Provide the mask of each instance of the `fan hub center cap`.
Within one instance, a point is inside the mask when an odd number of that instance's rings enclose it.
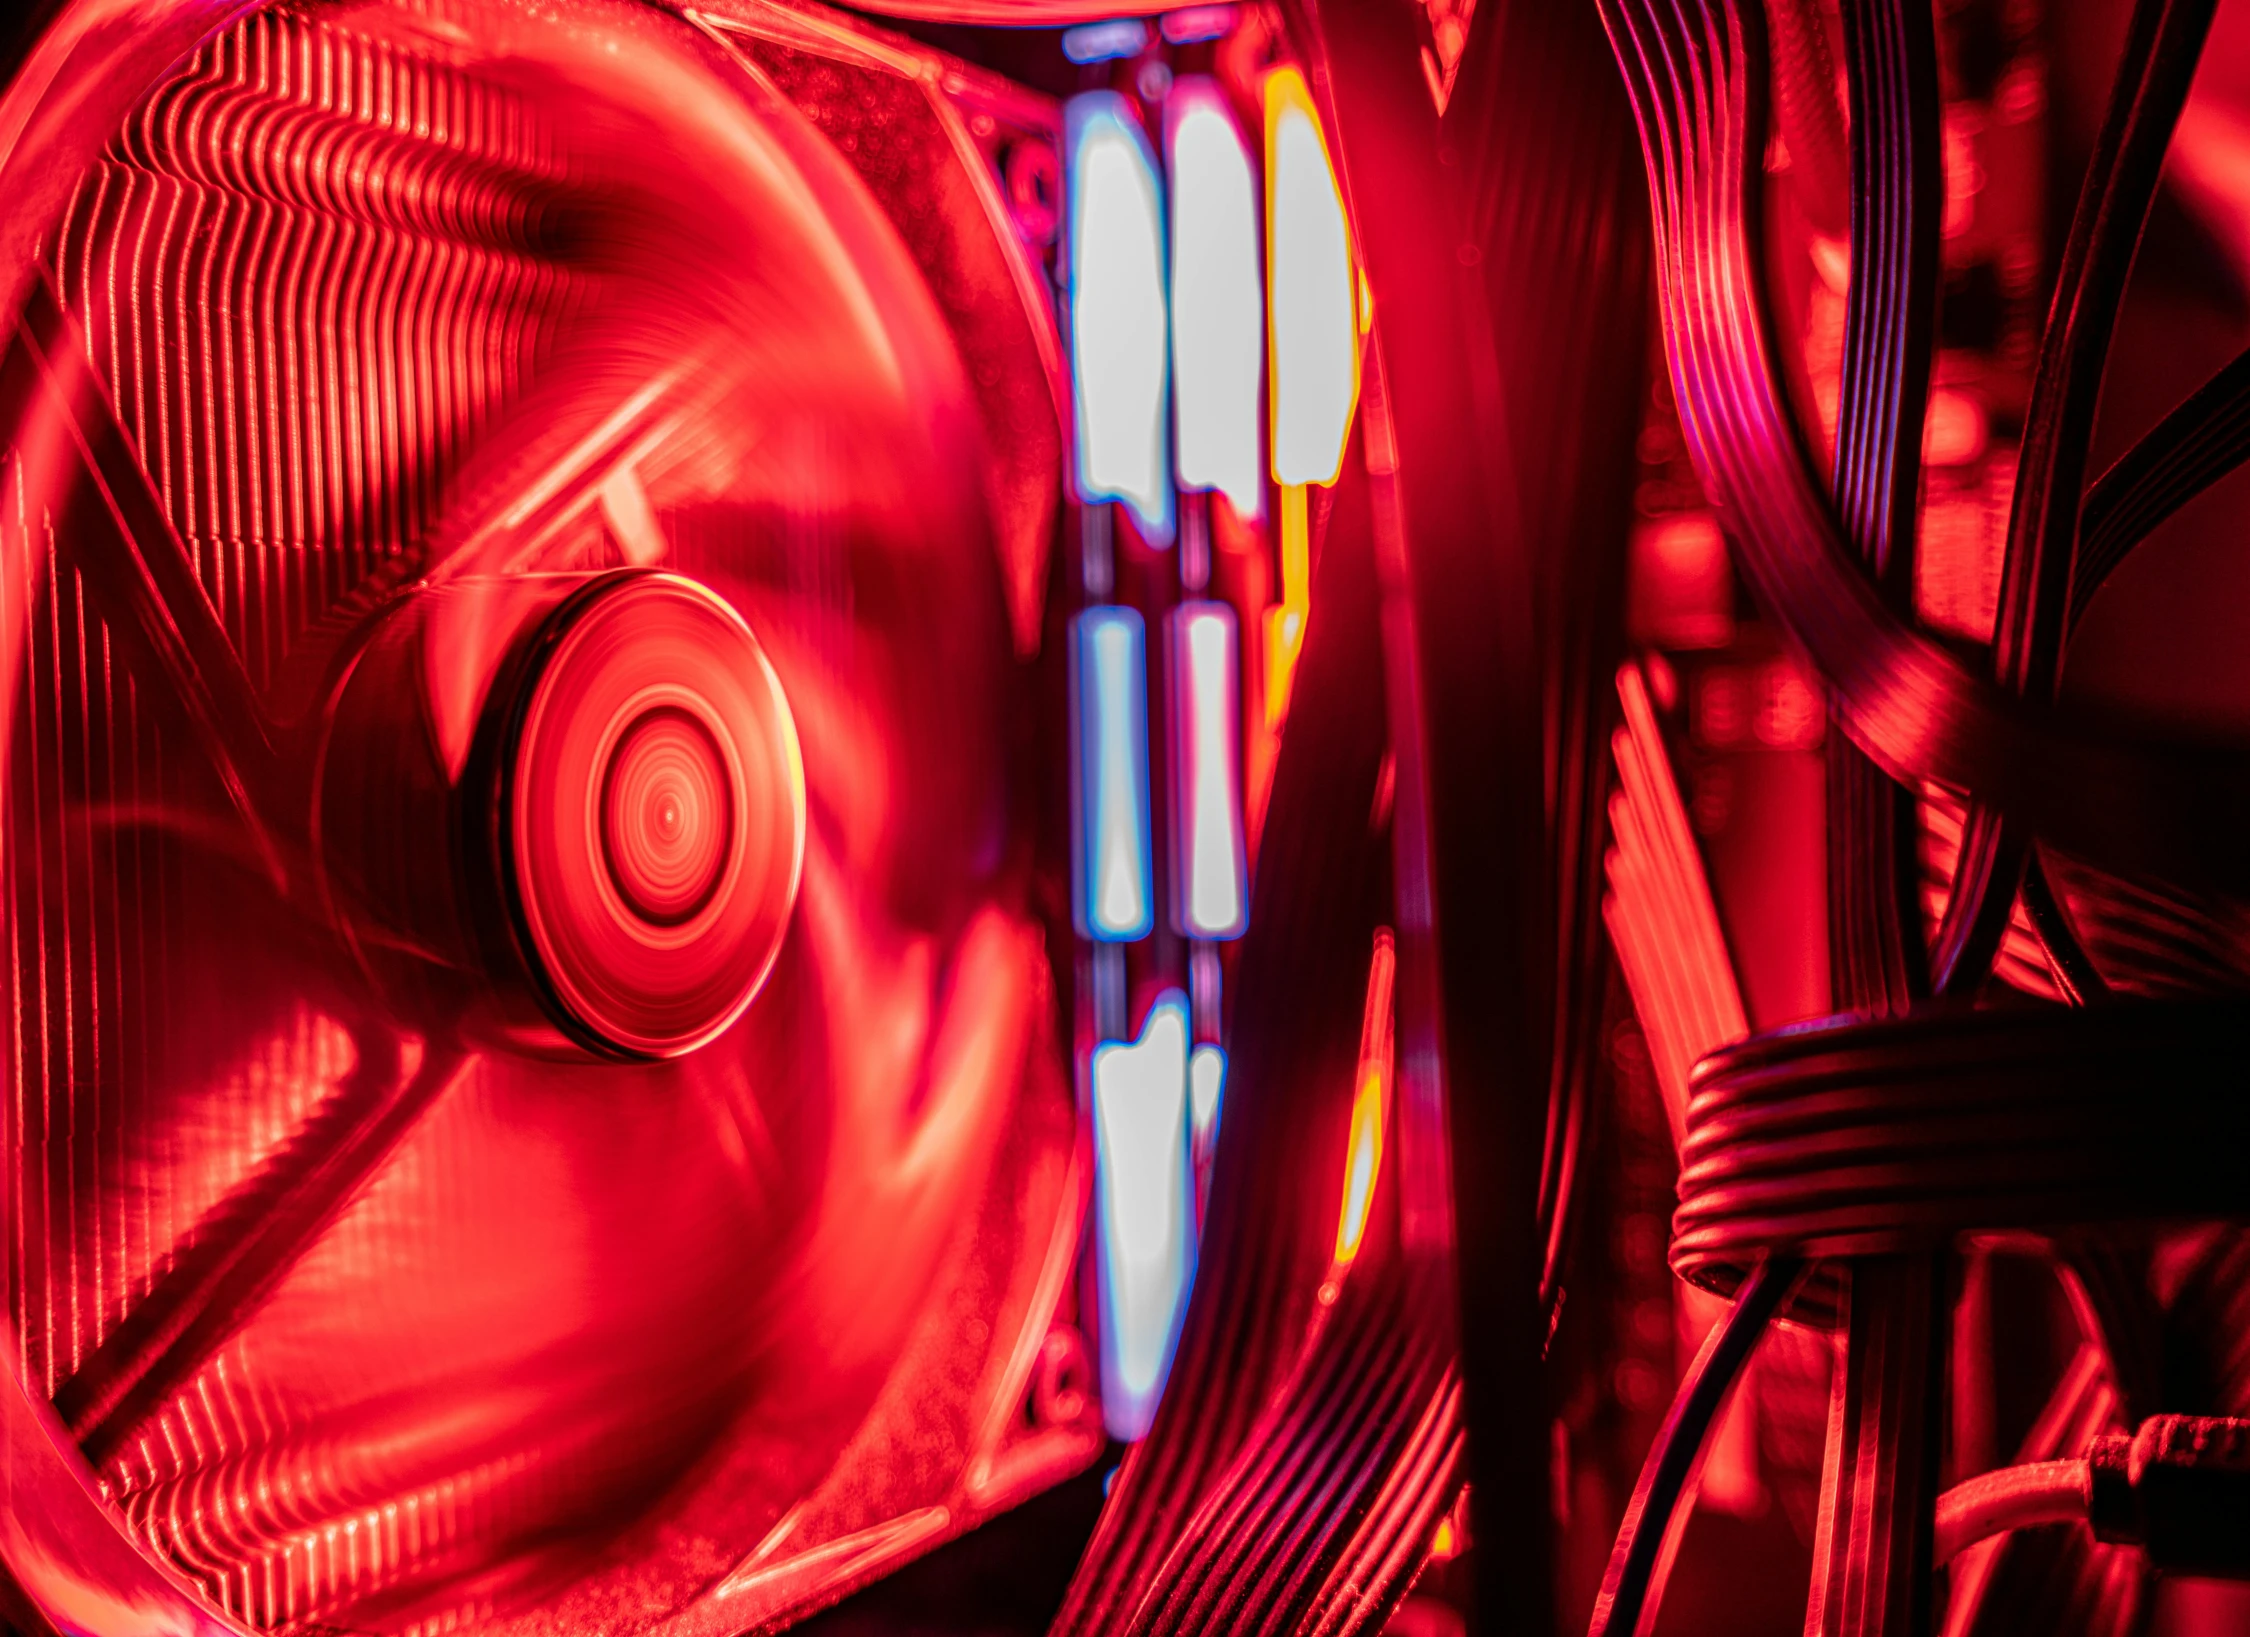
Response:
[[[710,901],[738,837],[733,808],[733,780],[726,755],[702,720],[675,707],[660,706],[644,712],[627,726],[608,758],[601,800],[601,850],[612,884],[630,913],[653,925],[671,926],[690,919]]]
[[[677,1056],[705,1044],[738,1018],[772,967],[793,909],[805,831],[805,781],[792,716],[783,688],[747,624],[716,592],[675,574],[627,571],[589,576],[492,577],[409,593],[371,631],[330,703],[311,822],[325,896],[335,922],[379,992],[420,1027],[441,1026],[493,1045],[639,1059]]]
[[[513,730],[502,734],[498,830],[501,888],[539,985],[568,1028],[604,1048],[658,1056],[690,1049],[730,1023],[766,973],[794,897],[803,826],[803,777],[786,700],[754,637],[732,609],[703,587],[671,575],[629,575],[597,582],[549,615],[534,639],[534,664],[512,703]]]

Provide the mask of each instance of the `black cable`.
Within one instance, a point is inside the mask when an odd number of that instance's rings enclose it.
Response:
[[[2250,759],[2240,750],[2126,731],[2057,705],[2044,690],[2020,698],[1890,609],[1855,560],[1786,404],[1764,306],[1756,214],[1766,131],[1749,8],[1713,0],[1601,0],[1601,9],[1642,132],[1657,236],[1660,302],[1673,387],[1690,453],[1757,597],[1827,688],[1846,731],[1896,780],[1948,784],[2007,811],[2049,842],[2107,870],[2183,883],[2250,890],[2250,856],[2238,840],[2250,817]]]
[[[2150,430],[2093,485],[2083,506],[2079,549],[2071,591],[2070,623],[2074,627],[2105,582],[2132,550],[2166,519],[2250,457],[2250,351],[2244,351]]]
[[[1684,1380],[1647,1456],[1618,1533],[1588,1630],[1588,1637],[1638,1637],[1653,1624],[1661,1598],[1663,1573],[1686,1517],[1681,1504],[1698,1469],[1706,1441],[1757,1342],[1802,1270],[1802,1264],[1786,1255],[1762,1259],[1741,1282],[1732,1311],[1711,1330]]]
[[[2051,973],[2069,1004],[2082,1005],[2108,997],[2111,988],[2085,948],[2078,930],[2071,920],[2067,909],[2054,890],[2043,861],[2035,851],[2026,860],[2019,889],[2021,900],[2047,957]]]
[[[1690,1094],[1671,1261],[1682,1277],[1720,1291],[1769,1252],[1819,1257],[1905,1253],[1939,1248],[1960,1233],[2205,1217],[2250,1220],[2250,1105],[2233,1092],[2250,1047],[2250,1008],[2239,1002],[2159,1003],[2124,1000],[2095,1009],[1970,1009],[1932,1005],[1891,1021],[1832,1020],[1750,1039],[1706,1058]]]
[[[1895,614],[1911,614],[1922,431],[1934,337],[1942,178],[1935,28],[1925,0],[1861,0],[1845,7],[1852,239],[1835,458],[1836,509],[1852,543]],[[1828,864],[1832,990],[1837,1009],[1888,1014],[1928,991],[1928,965],[1922,938],[1914,792],[1887,777],[1844,732],[1828,738]]]

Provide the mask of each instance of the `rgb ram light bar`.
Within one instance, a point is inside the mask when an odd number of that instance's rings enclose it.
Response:
[[[1175,989],[1157,999],[1137,1042],[1104,1044],[1095,1050],[1091,1063],[1097,1149],[1097,1206],[1100,1227],[1102,1396],[1105,1424],[1112,1437],[1129,1441],[1145,1435],[1158,1401],[1193,1275],[1195,1226],[1194,1178],[1189,1155],[1189,1014],[1185,996]]]
[[[1198,1218],[1216,1144],[1226,1069],[1217,943],[1241,937],[1249,925],[1251,844],[1244,790],[1243,664],[1261,664],[1266,768],[1310,612],[1308,487],[1336,480],[1356,405],[1364,308],[1339,184],[1304,76],[1285,66],[1262,78],[1264,174],[1219,80],[1145,72],[1139,101],[1113,89],[1084,93],[1066,104],[1067,282],[1086,599],[1071,625],[1074,919],[1087,948],[1084,1062],[1096,1129],[1102,1396],[1112,1434],[1137,1438],[1156,1402],[1194,1265],[1181,1234]],[[1215,547],[1265,549],[1266,517],[1276,515],[1280,602],[1238,609],[1211,586]],[[1356,1131],[1340,1263],[1352,1259],[1380,1163],[1385,1073],[1374,1070]],[[1077,28],[1066,44],[1088,63],[1156,50],[1138,22]],[[1149,766],[1146,622],[1162,621],[1163,776]],[[1130,553],[1174,541],[1177,591]],[[1163,36],[1223,33],[1232,15],[1208,7]],[[1138,1039],[1131,1039],[1126,996],[1159,993]],[[1158,896],[1178,942],[1152,937]],[[1245,657],[1240,628],[1254,616],[1261,652]],[[1163,175],[1145,133],[1161,115]],[[1111,524],[1124,512],[1140,544]]]
[[[1074,739],[1073,858],[1075,918],[1080,935],[1103,944],[1145,938],[1154,925],[1154,906],[1144,624],[1137,610],[1099,605],[1082,611],[1071,624],[1069,664]]]
[[[1074,400],[1077,419],[1077,486],[1081,501],[1122,501],[1151,545],[1170,544],[1174,512],[1167,420],[1168,332],[1162,191],[1154,154],[1128,102],[1115,92],[1091,92],[1071,99],[1065,111],[1070,227],[1068,245]]]
[[[1200,599],[1175,606],[1166,621],[1171,760],[1170,866],[1173,928],[1185,937],[1218,940],[1238,938],[1247,929],[1247,870],[1240,777],[1236,615],[1231,605]]]
[[[1263,300],[1259,269],[1259,209],[1253,163],[1217,83],[1203,76],[1184,76],[1174,82],[1166,99],[1166,148],[1171,180],[1171,284],[1175,438],[1180,487],[1222,492],[1242,519],[1261,515],[1264,486],[1260,444]]]

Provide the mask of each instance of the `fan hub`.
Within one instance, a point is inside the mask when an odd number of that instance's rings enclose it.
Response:
[[[313,827],[332,917],[379,989],[422,1028],[447,1027],[514,1048],[657,1059],[691,1051],[724,1030],[750,1001],[775,957],[794,902],[805,827],[803,771],[787,696],[749,628],[728,603],[699,583],[670,573],[631,572],[458,582],[411,593],[378,622],[345,676],[328,717]]]
[[[651,925],[672,926],[690,919],[709,902],[736,843],[731,767],[704,722],[675,706],[652,707],[629,724],[608,757],[602,793],[602,847],[611,882],[632,913]]]
[[[570,1031],[631,1055],[668,1055],[691,1048],[732,1021],[764,975],[794,894],[802,824],[802,778],[787,703],[753,636],[732,609],[703,587],[672,575],[624,575],[597,581],[548,616],[532,639],[532,671],[514,698],[498,697],[486,708],[502,712],[499,786],[502,885],[519,938],[544,991]]]

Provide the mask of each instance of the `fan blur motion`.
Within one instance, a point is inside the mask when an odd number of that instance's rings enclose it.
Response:
[[[972,1519],[1092,1454],[1074,1338],[1050,1334],[1084,1189],[1024,826],[1011,809],[1012,582],[1054,508],[1056,437],[1037,345],[1050,320],[994,275],[988,186],[938,143],[966,116],[846,51],[818,61],[757,28],[598,3],[556,11],[477,6],[156,7],[88,20],[59,69],[118,101],[44,126],[49,174],[11,175],[12,209],[71,178],[11,283],[22,306],[8,367],[9,928],[13,994],[8,1292],[21,1380],[85,1454],[105,1513],[194,1608],[255,1629],[602,1623],[620,1606],[745,1628]],[[913,167],[903,227],[985,277],[943,307],[872,187],[775,85],[822,72],[879,117],[856,151],[869,171]],[[26,1420],[10,1438],[31,1595],[58,1597],[80,1564],[43,1553],[35,1519],[69,1529],[66,1456],[32,1460]],[[973,386],[957,334],[992,340]]]
[[[2227,1637],[2250,1632],[2250,707],[2238,519],[2250,428],[2250,0],[1279,0],[1114,10],[1068,0],[45,0],[0,23],[0,960],[0,1625],[30,1637],[722,1637],[781,1630],[1082,1636]]]

